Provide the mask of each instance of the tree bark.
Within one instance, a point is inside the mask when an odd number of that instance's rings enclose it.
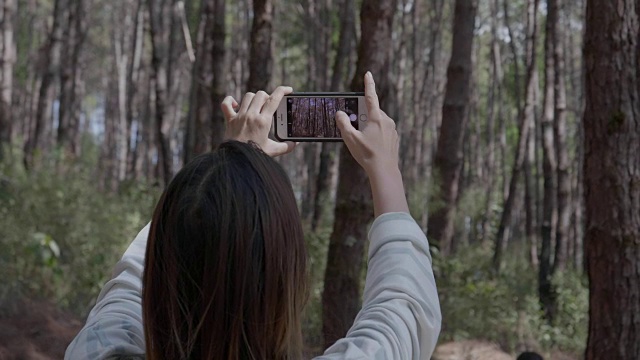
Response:
[[[536,228],[537,224],[536,197],[536,192],[537,182],[534,173],[536,165],[535,158],[536,136],[535,113],[534,118],[530,123],[529,134],[526,147],[526,153],[525,160],[523,165],[524,169],[524,193],[525,227],[525,236],[528,249],[537,251],[537,245]]]
[[[537,52],[537,20],[538,0],[528,0],[527,11],[527,44],[526,61],[527,67],[525,97],[525,103],[520,121],[519,132],[514,165],[513,165],[508,194],[503,209],[496,237],[496,242],[493,260],[494,271],[499,272],[501,267],[503,250],[506,244],[508,231],[507,230],[511,223],[512,215],[514,208],[520,174],[522,170],[526,154],[526,147],[529,135],[530,125],[534,120],[535,114],[535,99],[534,95],[537,84],[537,73],[535,61]]]
[[[60,83],[60,93],[58,119],[57,144],[64,149],[66,154],[74,157],[80,155],[80,123],[82,95],[82,76],[80,62],[81,53],[86,37],[86,15],[83,1],[77,1],[69,8],[67,21],[64,31],[64,42],[61,56]]]
[[[48,150],[50,133],[52,128],[51,119],[51,107],[53,95],[53,90],[52,86],[58,73],[60,61],[60,56],[61,40],[64,23],[66,19],[65,13],[68,9],[67,0],[55,0],[53,14],[53,20],[52,27],[43,52],[41,52],[39,61],[42,68],[42,78],[38,95],[34,132],[27,141],[25,145],[25,165],[30,166],[32,164],[35,151],[39,148],[44,151]]]
[[[139,149],[141,145],[144,122],[141,118],[141,109],[147,104],[141,101],[141,92],[146,90],[141,85],[142,65],[145,47],[144,46],[145,26],[147,22],[146,12],[144,10],[144,0],[136,0],[136,14],[133,29],[134,33],[131,45],[131,59],[128,65],[126,107],[126,114],[127,128],[131,130],[135,122],[136,128],[136,135],[132,137],[129,132],[127,149],[129,149],[127,160],[128,167],[127,176],[134,179],[139,177],[138,165],[139,155],[144,152]],[[147,87],[146,91],[150,91]]]
[[[353,49],[355,41],[355,21],[356,13],[355,2],[348,0],[344,0],[341,7],[340,16],[340,33],[332,70],[331,80],[328,91],[341,91],[341,84],[346,74],[350,73],[349,69],[348,56],[350,50]],[[322,220],[324,204],[329,198],[331,187],[332,171],[335,167],[337,161],[336,144],[332,143],[322,143],[318,173],[315,192],[314,205],[311,223],[312,230],[315,231]]]
[[[366,239],[367,235],[366,230],[373,214],[371,195],[367,176],[350,154],[344,145],[340,152],[340,164],[334,224],[329,246],[322,301],[323,313],[323,330],[325,349],[346,334],[360,308],[361,296],[360,291]],[[390,65],[391,33],[394,12],[397,0],[364,0],[360,13],[362,37],[358,49],[358,60],[354,77],[351,84],[351,91],[363,91],[364,87],[363,78],[365,71],[371,71],[377,82],[377,89],[381,106],[385,110],[392,100],[391,89],[392,85],[389,76]]]
[[[147,0],[150,17],[150,34],[152,49],[152,75],[155,86],[155,134],[158,147],[158,161],[160,169],[160,175],[164,185],[169,183],[173,175],[171,142],[169,133],[173,122],[172,117],[176,115],[174,107],[173,81],[171,68],[175,42],[171,33],[174,22],[174,13],[171,7],[179,0],[172,0],[170,5],[165,1]]]
[[[271,80],[273,64],[272,45],[273,12],[274,0],[253,0],[253,20],[250,37],[249,70],[249,77],[247,83],[247,91],[255,92],[261,90],[269,91],[269,84]]]
[[[485,158],[486,176],[485,181],[486,197],[482,222],[482,242],[486,241],[491,237],[492,209],[494,203],[493,197],[496,187],[497,170],[496,153],[496,118],[501,119],[503,115],[502,83],[504,76],[502,61],[501,49],[498,36],[498,18],[499,0],[495,0],[491,2],[491,32],[492,36],[491,45],[491,76],[490,74],[491,84],[488,92],[487,101],[488,114],[487,121],[487,141]]]
[[[584,175],[586,216],[586,252],[589,282],[589,333],[585,359],[640,359],[640,258],[640,155],[640,19],[640,4],[633,0],[607,1],[587,0],[584,55],[586,68],[586,108],[584,113],[585,153]]]
[[[455,5],[452,48],[452,54],[447,73],[447,81],[444,104],[442,110],[442,122],[434,164],[439,192],[438,196],[440,200],[435,213],[429,217],[428,234],[430,239],[439,243],[441,252],[445,255],[450,251],[453,236],[456,205],[459,195],[458,187],[462,162],[463,139],[468,117],[472,66],[472,57],[477,1],[456,0]]]
[[[10,144],[12,136],[12,104],[13,82],[13,66],[16,60],[16,45],[14,41],[14,28],[13,21],[17,8],[17,0],[4,0],[2,5],[0,5],[0,161],[3,156],[4,146]]]
[[[127,120],[127,97],[128,91],[127,87],[128,83],[127,78],[131,53],[129,52],[131,39],[131,34],[135,28],[134,21],[131,16],[136,14],[130,11],[128,2],[122,2],[112,5],[113,44],[115,64],[115,72],[111,75],[116,77],[117,91],[117,106],[115,126],[116,130],[115,135],[115,159],[113,159],[115,166],[115,177],[118,183],[124,181],[126,176],[130,133],[130,125]]]
[[[215,149],[223,140],[225,128],[224,117],[219,105],[223,100],[225,92],[225,39],[226,35],[225,22],[226,4],[224,0],[202,0],[201,7],[201,15],[197,43],[196,60],[193,71],[191,104],[187,123],[184,147],[184,162],[186,163],[199,154]]]
[[[564,270],[567,257],[567,248],[569,241],[569,236],[571,213],[571,179],[569,171],[570,167],[569,156],[567,146],[566,101],[564,40],[562,25],[560,21],[561,10],[559,7],[562,2],[558,0],[548,0],[548,12],[553,32],[552,39],[553,43],[554,81],[554,136],[557,165],[557,209],[558,219],[556,230],[556,241],[553,272]]]
[[[557,189],[556,180],[556,158],[553,129],[554,113],[554,21],[554,14],[548,6],[548,12],[545,33],[545,64],[544,85],[543,114],[541,123],[542,129],[543,161],[543,218],[541,228],[541,239],[540,264],[538,276],[538,294],[546,320],[552,323],[556,310],[555,291],[552,287],[551,279],[552,275],[552,267],[551,258],[557,220],[556,193]],[[549,0],[549,6],[553,0]]]

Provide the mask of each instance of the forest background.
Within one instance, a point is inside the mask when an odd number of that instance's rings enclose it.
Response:
[[[489,0],[117,0],[0,0],[0,266],[0,317],[16,316],[24,299],[44,300],[79,318],[85,317],[123,250],[147,221],[161,191],[183,164],[198,154],[215,148],[223,140],[224,122],[218,105],[226,94],[240,100],[244,92],[290,85],[297,91],[362,91],[362,74],[370,69],[376,79],[383,109],[397,121],[401,142],[401,166],[412,214],[430,238],[444,320],[440,341],[479,339],[494,342],[510,354],[529,349],[592,358],[625,359],[640,358],[640,280],[640,237],[638,107],[638,22],[640,6],[633,1]],[[347,330],[359,308],[365,268],[366,232],[373,216],[367,178],[340,143],[309,143],[278,159],[292,180],[306,231],[313,285],[304,325],[308,352],[317,353]],[[586,261],[599,255],[607,261]]]

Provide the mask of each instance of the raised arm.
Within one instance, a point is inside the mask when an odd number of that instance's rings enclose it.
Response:
[[[68,347],[64,358],[69,360],[82,359],[139,358],[144,359],[144,337],[142,321],[141,304],[142,278],[149,225],[147,225],[139,233],[114,268],[112,279],[106,283],[101,291],[96,303],[89,315],[85,325]]]
[[[372,75],[368,72],[365,76],[365,93],[370,121],[362,132],[351,127],[345,113],[338,112],[337,122],[349,151],[368,174],[372,190],[376,218],[369,233],[369,260],[362,308],[346,337],[338,341],[318,359],[428,359],[434,350],[440,330],[441,314],[428,243],[425,234],[410,216],[398,163],[399,138],[395,128],[395,122],[380,109]]]

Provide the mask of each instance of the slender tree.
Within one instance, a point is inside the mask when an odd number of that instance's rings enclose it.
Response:
[[[58,118],[57,143],[65,149],[67,154],[74,156],[79,155],[80,150],[79,146],[81,106],[82,95],[82,75],[81,56],[87,33],[86,1],[76,1],[70,6],[63,34],[63,42],[61,58],[60,81],[60,92]]]
[[[486,197],[481,229],[483,242],[490,238],[490,230],[492,218],[492,210],[493,198],[496,187],[497,170],[496,153],[496,118],[499,119],[503,117],[502,95],[503,68],[502,61],[501,48],[498,35],[498,14],[499,4],[498,0],[495,0],[490,3],[491,15],[491,50],[490,54],[491,66],[491,82],[488,93],[487,100],[488,115],[487,118],[487,128],[486,151],[485,157],[487,170],[485,179],[486,193]]]
[[[323,317],[323,331],[325,347],[329,346],[346,334],[360,308],[361,273],[363,267],[367,225],[371,219],[373,210],[370,190],[366,174],[344,146],[340,150],[339,176],[335,209],[335,219],[329,246],[322,299]],[[376,79],[381,108],[385,109],[392,102],[391,83],[388,75],[390,68],[391,31],[396,0],[363,0],[360,15],[362,36],[358,49],[358,60],[354,77],[351,84],[351,91],[364,91],[363,77],[366,71],[371,71]]]
[[[586,71],[586,106],[583,119],[585,152],[584,175],[586,218],[586,252],[589,283],[589,333],[585,359],[640,359],[640,263],[640,144],[640,4],[633,0],[605,1],[587,0],[586,27],[584,51]]]
[[[339,38],[333,65],[329,91],[338,91],[342,90],[343,79],[345,75],[350,73],[348,66],[348,55],[350,50],[354,47],[355,40],[355,29],[356,7],[355,2],[350,0],[343,0],[340,13],[340,23]],[[312,230],[316,230],[322,219],[323,206],[325,201],[329,196],[330,192],[332,173],[337,161],[336,144],[324,142],[321,146],[320,159],[315,192],[314,207],[312,217]],[[335,132],[335,125],[333,125],[334,130]]]
[[[127,85],[128,66],[131,55],[129,51],[132,39],[131,34],[136,32],[133,18],[136,14],[130,10],[131,5],[129,1],[124,1],[113,4],[114,8],[111,14],[113,24],[112,28],[113,32],[112,38],[114,52],[115,70],[111,75],[116,77],[117,91],[117,106],[114,112],[115,119],[115,159],[112,159],[115,166],[115,177],[119,183],[125,179],[126,175],[130,133],[127,118],[127,96],[128,92]]]
[[[569,243],[569,237],[571,214],[571,184],[570,165],[567,142],[566,99],[565,72],[564,33],[560,19],[561,11],[560,4],[565,3],[558,0],[548,0],[548,16],[552,23],[552,30],[554,74],[554,124],[553,128],[557,163],[557,198],[558,218],[555,241],[554,272],[564,270],[567,259],[567,250]]]
[[[158,147],[158,161],[161,178],[166,185],[171,180],[173,173],[173,140],[171,136],[172,131],[176,126],[179,119],[179,95],[181,76],[177,75],[176,70],[179,51],[182,47],[178,39],[180,32],[175,30],[180,23],[176,9],[180,8],[181,0],[162,1],[158,0],[146,0],[149,11],[150,25],[149,29],[151,41],[152,59],[152,75],[155,86],[155,134]]]
[[[556,158],[553,129],[554,113],[554,32],[555,13],[549,5],[545,33],[545,63],[543,109],[543,114],[541,118],[542,134],[543,156],[543,218],[541,226],[541,244],[539,273],[538,280],[539,284],[538,289],[539,298],[546,318],[551,322],[555,313],[555,297],[551,282],[552,270],[552,244],[554,243],[557,218],[556,195],[557,188],[556,181]],[[547,4],[551,5],[553,0],[549,0]]]
[[[527,66],[524,109],[521,113],[519,128],[518,140],[516,149],[515,162],[512,169],[508,193],[503,209],[496,238],[495,250],[493,260],[493,265],[496,272],[500,270],[504,248],[507,240],[508,228],[510,226],[516,202],[519,178],[525,159],[528,136],[535,136],[529,133],[535,114],[534,110],[535,104],[535,88],[537,85],[537,73],[535,60],[537,53],[537,38],[538,28],[537,24],[538,0],[528,0],[527,5],[527,39],[526,62]]]
[[[13,71],[13,66],[16,60],[16,48],[14,40],[14,30],[13,19],[16,12],[17,0],[4,0],[2,5],[0,5],[0,159],[2,159],[3,146],[11,142],[12,112]]]
[[[455,4],[453,30],[452,54],[447,73],[447,82],[444,105],[442,109],[442,122],[434,164],[439,191],[438,196],[440,200],[435,213],[429,217],[428,234],[431,239],[438,242],[443,253],[447,254],[451,249],[454,227],[454,220],[459,191],[459,183],[462,164],[464,134],[468,116],[471,89],[472,55],[477,4],[477,0],[456,0]]]
[[[253,0],[253,20],[250,37],[249,68],[249,77],[247,83],[247,90],[254,92],[261,90],[268,90],[271,79],[273,66],[272,43],[273,16],[274,0]]]
[[[131,43],[131,58],[128,65],[127,76],[126,115],[127,129],[129,130],[127,138],[128,142],[127,148],[129,149],[127,162],[129,167],[127,171],[129,178],[138,178],[140,174],[138,164],[140,164],[140,155],[144,152],[139,149],[143,140],[142,135],[144,131],[144,122],[142,118],[145,113],[142,98],[142,93],[150,90],[144,88],[143,78],[143,60],[145,47],[144,35],[145,37],[145,28],[148,19],[145,12],[144,0],[136,0],[136,6],[135,19],[133,29],[134,33]],[[136,134],[131,134],[134,122],[136,126]]]
[[[187,122],[184,149],[185,163],[198,154],[214,149],[222,142],[225,128],[224,118],[219,105],[223,99],[225,92],[225,39],[226,35],[225,26],[226,2],[222,0],[201,0],[201,15],[197,41],[196,61],[193,70],[191,103]]]
[[[29,137],[25,145],[25,165],[31,165],[36,149],[45,150],[49,147],[49,139],[52,128],[51,119],[51,105],[53,100],[55,80],[58,74],[61,52],[61,41],[64,24],[67,19],[66,13],[68,10],[68,0],[55,0],[54,5],[52,26],[45,46],[40,54],[39,64],[41,67],[41,79],[39,91],[37,97],[34,132]]]

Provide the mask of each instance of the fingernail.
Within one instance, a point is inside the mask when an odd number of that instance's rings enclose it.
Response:
[[[369,71],[367,71],[366,74],[367,77],[372,78],[372,73]]]

